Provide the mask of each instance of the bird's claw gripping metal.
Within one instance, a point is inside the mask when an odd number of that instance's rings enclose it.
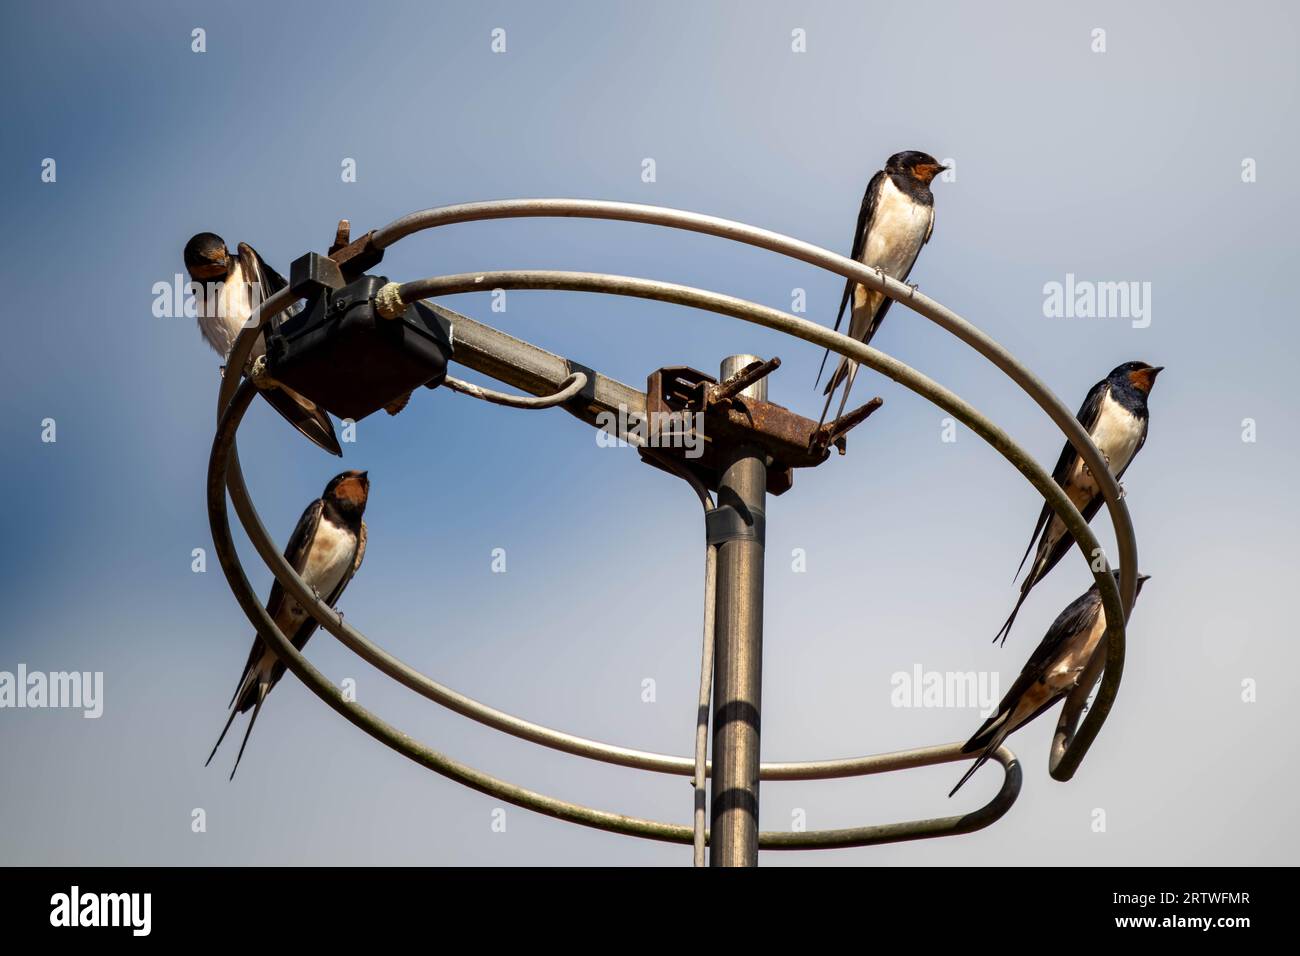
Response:
[[[1108,471],[1112,471],[1109,454],[1105,451],[1099,449],[1102,458]],[[1095,479],[1095,474],[1090,466],[1085,463],[1082,466],[1084,473],[1090,478]],[[1123,486],[1117,482],[1121,499],[1124,494]]]

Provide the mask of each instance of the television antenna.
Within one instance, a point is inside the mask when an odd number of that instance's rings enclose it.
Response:
[[[424,675],[375,644],[319,599],[285,561],[253,506],[240,466],[235,434],[258,387],[276,387],[267,374],[223,377],[207,482],[209,516],[216,551],[232,592],[262,639],[313,693],[370,736],[436,773],[509,803],[578,824],[631,836],[694,845],[694,863],[719,866],[756,865],[759,851],[863,846],[973,832],[997,821],[1017,798],[1023,779],[1017,758],[1005,745],[993,755],[1005,772],[1001,788],[990,802],[968,813],[929,819],[800,832],[758,832],[759,782],[856,777],[970,759],[957,742],[897,752],[832,760],[759,763],[765,496],[790,490],[794,468],[818,466],[879,403],[878,399],[821,428],[768,400],[767,378],[780,364],[742,355],[724,358],[718,379],[682,366],[655,370],[642,391],[435,304],[432,311],[452,328],[455,361],[528,394],[517,396],[447,378],[448,387],[497,403],[529,408],[560,407],[595,428],[602,413],[623,413],[627,422],[651,422],[653,411],[701,412],[711,451],[701,463],[687,462],[658,447],[640,448],[646,461],[685,480],[701,499],[706,525],[705,623],[694,757],[676,756],[631,749],[553,729],[483,704]],[[370,303],[383,318],[397,318],[419,301],[450,294],[501,289],[548,289],[640,297],[702,309],[774,329],[869,366],[945,410],[987,442],[1028,480],[1066,525],[1093,570],[1107,617],[1106,645],[1063,706],[1049,756],[1049,773],[1060,782],[1071,778],[1102,727],[1118,692],[1125,654],[1125,626],[1136,595],[1136,537],[1122,494],[1100,453],[1068,407],[996,341],[935,300],[861,263],[791,237],[735,221],[664,207],[598,200],[520,199],[459,204],[417,211],[352,241],[345,221],[327,258],[311,253],[296,262],[290,285],[259,304],[232,348],[226,368],[243,369],[260,330],[306,294],[326,294],[371,269],[395,242],[422,231],[475,221],[542,217],[617,220],[701,233],[767,250],[813,265],[881,292],[960,339],[1004,373],[1048,414],[1098,481],[1117,540],[1121,577],[1116,585],[1089,525],[1049,474],[994,423],[946,387],[878,350],[812,322],[759,304],[712,291],[629,276],[547,270],[504,270],[441,276],[385,285]],[[417,741],[345,696],[281,634],[250,586],[232,540],[226,494],[256,551],[287,593],[348,648],[397,682],[428,699],[498,731],[575,756],[651,772],[693,777],[694,815],[691,824],[638,818],[557,799],[484,773]],[[326,408],[348,387],[345,369],[318,395],[306,395]],[[706,760],[711,699],[714,761]],[[1098,678],[1101,684],[1091,708],[1084,707]],[[619,437],[645,446],[631,431]]]

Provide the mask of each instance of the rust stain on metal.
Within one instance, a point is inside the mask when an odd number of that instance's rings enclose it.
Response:
[[[676,458],[679,464],[698,476],[710,489],[717,489],[724,449],[746,444],[760,447],[767,457],[768,493],[779,496],[793,486],[793,469],[817,466],[828,459],[830,446],[838,448],[843,455],[847,447],[845,435],[883,403],[878,397],[840,419],[818,428],[817,423],[777,404],[744,396],[738,393],[781,366],[779,357],[765,362],[754,362],[723,383],[698,370],[683,366],[664,367],[652,373],[647,380],[647,409],[650,419],[652,443],[660,453]],[[698,458],[687,457],[685,442],[657,441],[664,421],[681,421],[681,415],[703,415]],[[655,455],[642,455],[649,464],[656,465]]]
[[[374,231],[367,232],[359,238],[339,247],[337,244],[340,239],[346,239],[350,231],[350,225],[345,229],[346,220],[341,220],[335,239],[335,245],[331,246],[328,257],[338,264],[345,279],[349,282],[366,273],[383,259],[384,250],[374,246],[373,241]]]
[[[350,241],[350,221],[346,219],[341,219],[338,224],[335,239],[328,251],[330,256],[347,246]]]

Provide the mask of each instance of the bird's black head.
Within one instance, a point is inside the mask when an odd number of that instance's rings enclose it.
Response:
[[[938,174],[947,168],[925,152],[909,150],[894,154],[887,161],[885,171],[891,174],[902,174],[924,185],[928,185]]]
[[[1139,573],[1136,582],[1135,597],[1140,594],[1144,584],[1152,576],[1145,574]],[[1117,587],[1120,581],[1120,569],[1113,569],[1110,573],[1115,580]]]
[[[1144,394],[1149,394],[1158,374],[1162,371],[1164,367],[1154,367],[1144,362],[1138,361],[1131,361],[1120,365],[1113,369],[1108,378],[1113,381],[1120,380]]]
[[[184,263],[192,279],[199,281],[215,279],[224,279],[231,267],[231,257],[223,240],[214,233],[202,232],[193,236],[186,244],[184,250]]]
[[[322,496],[327,503],[331,504],[345,516],[355,516],[359,518],[364,512],[368,498],[369,484],[367,472],[351,470],[338,474],[328,483]]]

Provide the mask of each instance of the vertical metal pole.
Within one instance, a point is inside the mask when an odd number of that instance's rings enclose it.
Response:
[[[727,450],[718,492],[716,528],[721,529],[717,563],[715,682],[714,686],[710,853],[710,866],[757,866],[763,593],[766,474],[764,453],[757,446],[741,445]],[[725,380],[756,360],[754,356],[736,355],[722,362],[720,380]],[[741,395],[766,400],[766,377],[743,391]]]

